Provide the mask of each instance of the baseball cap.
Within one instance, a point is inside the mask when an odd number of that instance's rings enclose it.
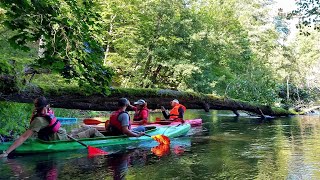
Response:
[[[36,98],[34,102],[34,106],[37,108],[43,108],[49,104],[46,98],[42,96],[43,97]]]
[[[142,105],[146,103],[143,99],[141,99],[135,102],[133,103],[136,105]]]
[[[175,99],[170,102],[174,102],[178,103],[180,102],[176,99]]]
[[[124,98],[120,98],[118,101],[118,106],[121,107],[128,105],[129,105],[129,103],[128,99]]]

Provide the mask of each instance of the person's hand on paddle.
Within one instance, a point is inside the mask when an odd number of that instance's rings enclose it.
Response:
[[[141,132],[137,133],[138,136],[136,137],[140,137],[146,134],[145,133],[145,132]]]
[[[162,111],[166,111],[166,110],[162,105],[161,108]]]

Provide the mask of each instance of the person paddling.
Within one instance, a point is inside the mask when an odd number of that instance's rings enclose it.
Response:
[[[142,99],[139,100],[135,102],[133,102],[135,103],[133,104],[137,106],[132,106],[130,103],[129,105],[135,112],[133,120],[133,122],[141,124],[146,124],[148,121],[149,114],[149,110],[148,110],[146,101]]]
[[[109,123],[106,123],[106,131],[108,135],[114,135],[112,136],[122,135],[126,134],[125,135],[133,137],[139,137],[145,134],[142,132],[146,130],[145,129],[143,126],[133,129],[135,131],[140,133],[138,133],[132,132],[131,129],[130,117],[128,113],[126,112],[126,108],[129,106],[130,102],[125,98],[120,98],[118,101],[118,110],[111,113]]]
[[[54,115],[53,110],[49,107],[49,103],[45,97],[39,97],[34,100],[34,109],[31,118],[29,127],[10,147],[0,155],[0,159],[2,157],[7,157],[11,152],[17,148],[22,144],[29,138],[34,134],[40,139],[46,141],[65,140],[69,140],[67,136],[66,130],[62,128],[60,123]],[[71,136],[75,138],[101,137],[105,137],[100,132],[93,128],[83,128],[74,131]]]
[[[170,120],[179,121],[183,121],[183,117],[186,110],[186,107],[179,103],[180,102],[176,99],[175,99],[171,101],[170,104],[172,107],[172,108],[168,114],[167,110],[162,106],[161,107],[162,113],[165,119]]]

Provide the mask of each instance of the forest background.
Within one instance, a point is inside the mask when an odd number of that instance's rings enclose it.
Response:
[[[306,0],[297,1],[297,9],[293,12],[284,12],[280,9],[274,14],[272,8],[276,2],[272,0],[227,0],[223,1],[209,0],[88,0],[19,1],[5,0],[1,2],[0,17],[0,88],[2,93],[26,92],[39,88],[49,88],[59,86],[75,86],[87,91],[95,91],[106,94],[110,93],[110,87],[166,89],[218,95],[250,102],[286,107],[317,102],[320,91],[319,72],[319,30],[316,19],[313,15],[319,14],[318,10],[319,4]],[[290,30],[288,22],[289,18],[299,18],[298,32],[288,40]]]

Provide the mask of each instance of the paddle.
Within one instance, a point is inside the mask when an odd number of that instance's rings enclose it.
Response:
[[[69,135],[67,135],[69,138],[88,148],[88,156],[91,157],[99,155],[104,155],[108,154],[108,153],[98,148],[97,148],[90,146],[89,146],[78,140]]]
[[[87,125],[97,125],[103,123],[105,123],[105,122],[95,119],[89,118],[87,118],[83,120],[83,123]],[[147,125],[150,124],[156,124],[167,125],[171,124],[171,121],[158,121],[151,123],[147,123]],[[134,121],[132,124],[135,125]],[[105,121],[107,122],[109,120]]]
[[[88,118],[87,118],[83,120],[83,123],[87,125],[97,125],[102,123],[106,123],[99,120]]]

